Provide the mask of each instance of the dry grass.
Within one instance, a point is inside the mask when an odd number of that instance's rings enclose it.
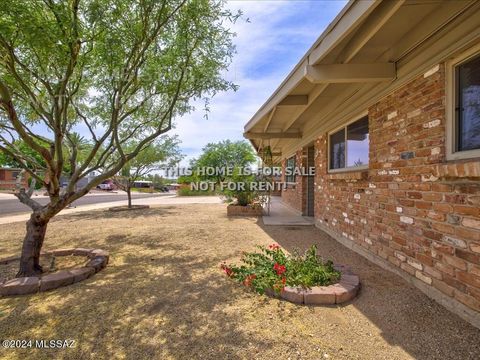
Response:
[[[87,262],[88,258],[81,256],[61,256],[43,255],[40,259],[40,264],[42,267],[44,272],[43,272],[42,276],[62,270],[69,270],[75,268],[83,267]],[[9,280],[14,278],[18,272],[19,266],[20,261],[13,261],[6,264],[0,265],[0,283],[5,280]]]
[[[45,248],[50,249],[75,246],[103,248],[111,252],[111,262],[106,269],[87,281],[46,293],[12,298],[0,299],[0,339],[75,339],[76,348],[63,350],[0,350],[0,358],[70,359],[109,358],[146,359],[265,359],[269,358],[292,359],[403,359],[408,358],[431,359],[475,359],[480,353],[480,332],[446,310],[394,275],[385,272],[340,245],[313,227],[265,227],[255,219],[227,219],[225,205],[174,205],[136,211],[115,213],[102,211],[58,217],[49,226]],[[336,261],[350,264],[360,276],[363,287],[358,298],[344,306],[320,307],[299,306],[251,293],[223,276],[219,268],[220,261],[236,261],[243,250],[252,250],[256,244],[271,244],[274,240],[289,250],[294,246],[304,249],[313,243],[318,244],[320,253]],[[2,257],[18,253],[25,224],[0,225],[0,253]]]

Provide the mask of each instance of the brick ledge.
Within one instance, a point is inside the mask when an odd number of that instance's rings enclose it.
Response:
[[[326,177],[329,180],[347,180],[345,181],[352,180],[366,180],[368,177],[369,170],[368,169],[365,169],[361,170],[355,170],[346,172],[332,173],[327,174]]]

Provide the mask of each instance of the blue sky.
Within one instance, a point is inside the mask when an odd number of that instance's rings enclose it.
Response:
[[[253,115],[273,92],[323,31],[345,5],[346,1],[337,0],[323,1],[318,0],[262,1],[252,1],[239,0],[228,2],[227,6],[233,10],[241,9],[248,21],[240,20],[230,27],[237,35],[234,41],[237,51],[229,70],[224,76],[240,86],[238,91],[218,94],[210,103],[210,112],[206,120],[200,105],[199,110],[176,120],[176,127],[171,134],[177,133],[182,141],[182,150],[187,156],[183,165],[188,164],[188,160],[199,155],[206,144],[226,139],[237,140],[243,139],[243,126]]]

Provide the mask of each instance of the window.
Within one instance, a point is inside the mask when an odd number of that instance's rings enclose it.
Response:
[[[363,118],[350,124],[343,128],[331,134],[329,138],[329,169],[332,170],[367,167],[369,159],[369,140],[368,117],[363,117]]]
[[[20,171],[13,171],[12,174],[12,179],[17,179],[18,175],[19,177]]]
[[[455,71],[456,83],[455,115],[456,137],[456,151],[462,151],[480,149],[480,54],[474,58],[456,67]]]
[[[293,157],[288,158],[286,164],[286,175],[285,179],[287,183],[295,183],[296,179],[295,174],[296,161],[296,157],[295,156],[291,156]],[[289,174],[287,171],[288,168]]]
[[[447,158],[450,160],[480,157],[480,47],[476,46],[447,63]]]

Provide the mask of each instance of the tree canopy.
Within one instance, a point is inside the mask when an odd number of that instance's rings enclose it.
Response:
[[[179,146],[180,142],[177,136],[162,135],[161,137],[140,151],[136,157],[127,163],[122,169],[119,175],[115,176],[115,182],[119,187],[127,192],[128,198],[128,207],[131,207],[131,189],[136,180],[144,179],[153,172],[164,168],[176,166],[184,157]],[[137,145],[133,143],[129,145],[132,149]]]
[[[246,141],[237,141],[225,140],[217,143],[209,143],[202,149],[202,153],[198,158],[191,161],[192,170],[196,173],[202,168],[214,168],[218,169],[231,168],[244,168],[252,165],[256,160],[256,156],[251,144]],[[205,181],[213,181],[217,183],[223,182],[227,178],[220,173],[213,175],[207,175],[207,174],[198,176],[199,179]]]
[[[235,89],[234,84],[222,78],[222,73],[228,66],[234,51],[231,40],[232,34],[227,27],[228,21],[236,21],[237,15],[225,10],[222,0],[77,0],[65,1],[12,0],[0,2],[0,151],[13,159],[46,189],[51,201],[44,207],[32,199],[30,191],[20,190],[17,195],[22,202],[31,207],[33,211],[24,245],[22,264],[32,260],[25,252],[25,245],[39,254],[45,232],[38,227],[45,227],[49,219],[70,203],[84,195],[92,188],[116,174],[159,136],[169,131],[174,121],[192,109],[191,100],[209,98],[219,91]],[[77,190],[76,183],[99,169],[101,173],[85,186]],[[16,146],[20,140],[43,161],[37,161]],[[66,190],[61,190],[61,178],[64,174],[68,163],[68,184]],[[88,143],[86,152],[79,148]],[[137,146],[129,148],[133,140]]]

